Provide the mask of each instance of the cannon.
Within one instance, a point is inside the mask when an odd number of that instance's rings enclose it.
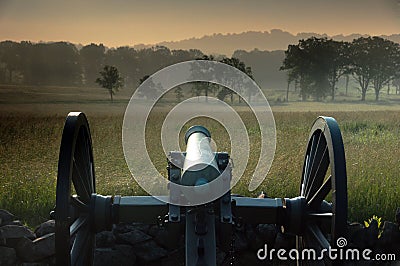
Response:
[[[91,136],[86,116],[79,112],[68,113],[63,131],[59,157],[56,193],[55,221],[56,225],[55,242],[57,265],[93,265],[96,231],[111,230],[113,225],[121,222],[155,224],[162,217],[172,242],[179,236],[185,235],[185,265],[216,265],[216,247],[229,250],[232,239],[232,228],[236,223],[257,224],[276,224],[284,233],[296,235],[296,249],[300,251],[307,248],[314,248],[319,250],[337,247],[337,240],[342,237],[346,237],[347,213],[347,183],[345,155],[341,133],[336,120],[330,117],[318,117],[312,126],[305,154],[298,196],[293,198],[253,198],[234,195],[229,190],[220,197],[205,204],[194,206],[182,206],[170,204],[152,196],[105,196],[96,194],[96,188]],[[211,187],[208,185],[221,175],[228,185],[231,177],[232,163],[228,153],[212,151],[210,143],[211,133],[203,126],[193,126],[186,132],[185,139],[187,146],[186,152],[170,152],[168,158],[168,179],[172,182],[187,186],[195,186],[200,194]],[[184,157],[184,163],[180,166],[173,161]],[[171,196],[184,197],[177,191],[171,191]]]

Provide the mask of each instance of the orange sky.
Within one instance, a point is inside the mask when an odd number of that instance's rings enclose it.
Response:
[[[82,1],[74,0],[65,1],[57,0],[0,0],[0,40],[61,41],[86,44],[91,42],[100,43],[110,46],[132,45],[142,43],[151,44],[163,41],[178,40],[217,33],[238,33],[251,30],[258,31],[267,31],[276,28],[294,33],[305,32],[327,33],[327,35],[361,33],[376,35],[400,33],[400,8],[398,0],[249,0],[204,0],[200,1],[178,0],[86,0]]]

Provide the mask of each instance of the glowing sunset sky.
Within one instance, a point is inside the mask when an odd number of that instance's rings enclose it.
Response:
[[[100,43],[110,46],[132,45],[142,43],[151,44],[163,41],[179,40],[218,33],[238,33],[246,31],[267,31],[277,28],[293,33],[306,32],[326,33],[330,35],[358,33],[375,35],[400,33],[400,6],[398,0],[249,0],[203,0],[199,1],[177,0],[84,0],[80,1],[76,0],[63,1],[57,0],[0,0],[0,40],[63,41],[86,44],[91,42]]]

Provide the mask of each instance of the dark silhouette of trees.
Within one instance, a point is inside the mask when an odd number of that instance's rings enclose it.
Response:
[[[334,41],[326,38],[318,38],[312,37],[305,40],[300,40],[297,45],[290,45],[285,53],[285,58],[280,69],[288,71],[288,82],[297,81],[300,85],[300,94],[304,101],[310,94],[318,100],[325,97],[329,92],[333,101],[335,97],[336,85],[340,77],[346,76],[346,95],[348,84],[348,75],[351,73],[359,85],[361,93],[361,100],[365,101],[367,89],[372,85],[375,91],[375,98],[378,102],[381,89],[397,76],[400,63],[400,51],[399,44],[377,37],[362,37],[355,40],[351,43]]]
[[[237,58],[233,57],[231,58],[223,58],[220,62],[227,64],[241,71],[252,79],[253,79],[252,69],[243,62]],[[218,94],[218,98],[222,100],[229,94],[231,98],[231,102],[233,102],[233,91],[232,91],[227,88],[222,88]],[[246,92],[247,93],[248,101],[251,102],[251,98],[256,92],[251,90],[248,88],[244,88],[240,86],[239,90],[243,96],[242,92]],[[243,85],[243,82],[242,77],[238,76],[233,76],[235,77],[227,77],[232,84],[235,83],[238,85]],[[239,103],[241,101],[240,97],[239,99]]]
[[[123,80],[119,73],[118,69],[116,67],[112,66],[106,65],[99,73],[101,77],[97,78],[95,82],[104,88],[107,89],[110,95],[111,102],[113,102],[113,96],[123,85]]]
[[[256,49],[250,52],[239,50],[235,52],[232,58],[215,58],[205,55],[200,51],[195,49],[187,50],[172,50],[163,46],[159,46],[138,50],[128,47],[121,47],[108,49],[101,44],[92,44],[84,46],[79,50],[75,45],[66,42],[40,43],[4,41],[0,43],[0,84],[7,84],[74,86],[94,86],[99,73],[105,65],[112,65],[116,67],[123,78],[125,86],[134,89],[140,83],[140,78],[157,71],[169,65],[176,63],[194,59],[217,60],[236,67],[251,77],[253,77],[267,89],[278,85],[283,88],[282,81],[286,78],[287,82],[286,93],[286,98],[288,102],[290,83],[294,83],[295,92],[299,88],[298,93],[304,101],[311,96],[318,100],[325,99],[328,95],[334,100],[336,95],[338,79],[345,77],[346,95],[351,75],[359,86],[362,101],[365,101],[367,91],[373,87],[375,95],[377,101],[384,85],[397,84],[400,73],[400,51],[399,44],[377,37],[359,38],[350,43],[334,41],[330,39],[312,37],[305,40],[301,40],[295,45],[289,45],[287,51],[260,51]],[[230,97],[233,102],[234,94],[229,89],[213,84],[200,83],[195,85],[194,93],[208,96],[212,93],[221,99]],[[247,91],[246,97],[251,101],[255,92]],[[235,77],[229,77],[228,82],[235,82]],[[395,85],[398,93],[400,88]],[[250,64],[252,68],[245,67]]]
[[[289,45],[287,51],[285,51],[285,57],[282,65],[280,70],[288,70],[288,76],[298,84],[300,88],[300,94],[304,102],[310,93],[310,89],[311,82],[309,76],[310,70],[310,66],[308,62],[308,58],[307,51],[304,51],[304,49],[301,49],[299,45]]]
[[[3,73],[2,78],[3,82],[11,84],[13,83],[13,76],[15,72],[21,69],[22,62],[22,58],[20,52],[20,45],[21,44],[10,41],[7,41],[0,43],[0,61],[2,62],[3,66]]]
[[[398,70],[400,66],[400,49],[399,44],[393,42],[379,37],[362,37],[353,41],[351,47],[351,71],[355,79],[360,84],[362,96],[360,100],[365,101],[366,92],[371,84],[373,86],[375,93],[375,100],[378,101],[380,92],[383,87],[398,76]]]
[[[366,93],[370,86],[373,87],[375,94],[375,100],[378,101],[380,92],[384,85],[389,85],[391,81],[400,76],[398,71],[400,64],[400,59],[399,61],[400,53],[399,44],[393,42],[379,37],[370,37],[366,38],[362,37],[361,38],[354,40],[352,44],[351,57],[351,69],[353,76],[360,86],[362,95],[361,100],[365,102]]]
[[[194,63],[191,68],[192,75],[198,77],[203,77],[203,79],[211,77],[223,80],[230,88],[234,85],[240,92],[243,95],[244,90],[247,89],[246,93],[249,101],[251,101],[251,97],[255,94],[255,92],[243,87],[243,77],[236,75],[230,75],[233,73],[218,73],[222,77],[215,77],[214,69],[202,69],[198,64]],[[191,90],[192,96],[200,96],[204,91],[206,102],[210,93],[216,94],[217,98],[222,101],[228,96],[230,96],[230,100],[233,104],[234,93],[231,89],[224,87],[214,83],[206,82],[194,82]],[[251,67],[246,66],[245,63],[238,59],[233,57],[231,58],[225,57],[219,60],[219,62],[227,64],[241,71],[252,79],[253,79]],[[212,56],[203,55],[203,56],[197,60],[208,60],[215,61],[216,59]],[[239,103],[241,99],[239,96]]]
[[[134,87],[137,85],[138,80],[137,80],[139,69],[137,54],[137,52],[134,48],[126,47],[119,47],[115,49],[111,49],[106,52],[105,59],[105,64],[110,65],[117,67],[120,72],[122,77],[124,77],[124,82],[125,86]]]
[[[314,96],[317,100],[323,99],[329,93],[333,101],[335,97],[336,85],[341,76],[348,72],[348,64],[349,60],[347,43],[334,41],[326,38],[317,38],[313,37],[305,40],[300,40],[297,45],[289,45],[288,49],[285,53],[285,58],[281,70],[288,70],[288,82],[298,80],[300,84],[302,100],[304,100],[310,95]]]
[[[84,46],[80,51],[81,62],[82,66],[83,74],[83,83],[88,86],[95,86],[95,81],[97,77],[99,72],[103,69],[105,61],[105,48],[103,44],[98,45],[93,43],[92,44]]]
[[[396,90],[395,94],[397,94],[395,95],[400,94],[400,78],[398,77],[397,77],[393,79],[392,83],[393,87],[394,85]]]

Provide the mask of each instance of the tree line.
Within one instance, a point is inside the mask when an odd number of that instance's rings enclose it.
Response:
[[[380,37],[361,37],[350,42],[336,41],[331,39],[311,37],[311,38],[300,40],[298,44],[288,46],[283,63],[280,69],[287,71],[287,78],[288,82],[287,91],[287,101],[290,82],[294,82],[300,89],[300,96],[304,100],[310,97],[320,100],[330,95],[333,101],[337,90],[337,84],[340,78],[344,76],[347,77],[347,85],[349,76],[352,76],[357,83],[361,94],[361,100],[365,101],[367,90],[373,88],[375,95],[375,99],[379,101],[379,95],[384,86],[392,83],[397,89],[400,82],[400,45],[389,40],[384,39]]]
[[[113,66],[117,68],[122,79],[120,83],[127,87],[136,88],[143,78],[171,64],[196,59],[216,60],[233,65],[265,85],[277,78],[274,82],[283,86],[278,80],[283,79],[277,73],[279,66],[282,74],[287,74],[287,93],[286,100],[288,100],[290,84],[294,84],[299,90],[300,97],[305,100],[311,97],[317,100],[325,99],[329,95],[333,101],[337,92],[337,85],[340,78],[346,78],[346,85],[351,76],[358,85],[361,96],[361,100],[365,101],[367,91],[373,87],[377,101],[381,91],[385,85],[394,85],[400,93],[400,51],[399,44],[379,37],[361,37],[350,42],[340,41],[324,38],[311,37],[300,41],[295,45],[289,45],[283,56],[283,51],[260,51],[256,50],[249,52],[237,50],[231,58],[206,56],[198,49],[182,50],[172,50],[163,46],[157,46],[138,50],[130,47],[120,47],[110,49],[101,44],[91,44],[79,48],[75,45],[67,42],[40,43],[4,41],[0,43],[0,84],[44,85],[65,86],[97,86],[99,74],[107,66]],[[192,88],[192,95],[206,94],[210,91],[222,98],[234,96],[228,91],[198,84]],[[252,68],[247,69],[246,64]]]
[[[171,50],[162,46],[157,46],[150,48],[138,50],[128,47],[121,47],[110,49],[101,44],[92,44],[84,46],[79,50],[74,44],[66,42],[40,43],[4,41],[0,43],[0,83],[7,84],[40,85],[71,86],[96,86],[96,81],[100,73],[106,65],[114,66],[119,70],[125,86],[136,87],[142,77],[153,73],[167,66],[172,64],[202,57],[203,53],[199,50],[194,49],[188,50]]]

